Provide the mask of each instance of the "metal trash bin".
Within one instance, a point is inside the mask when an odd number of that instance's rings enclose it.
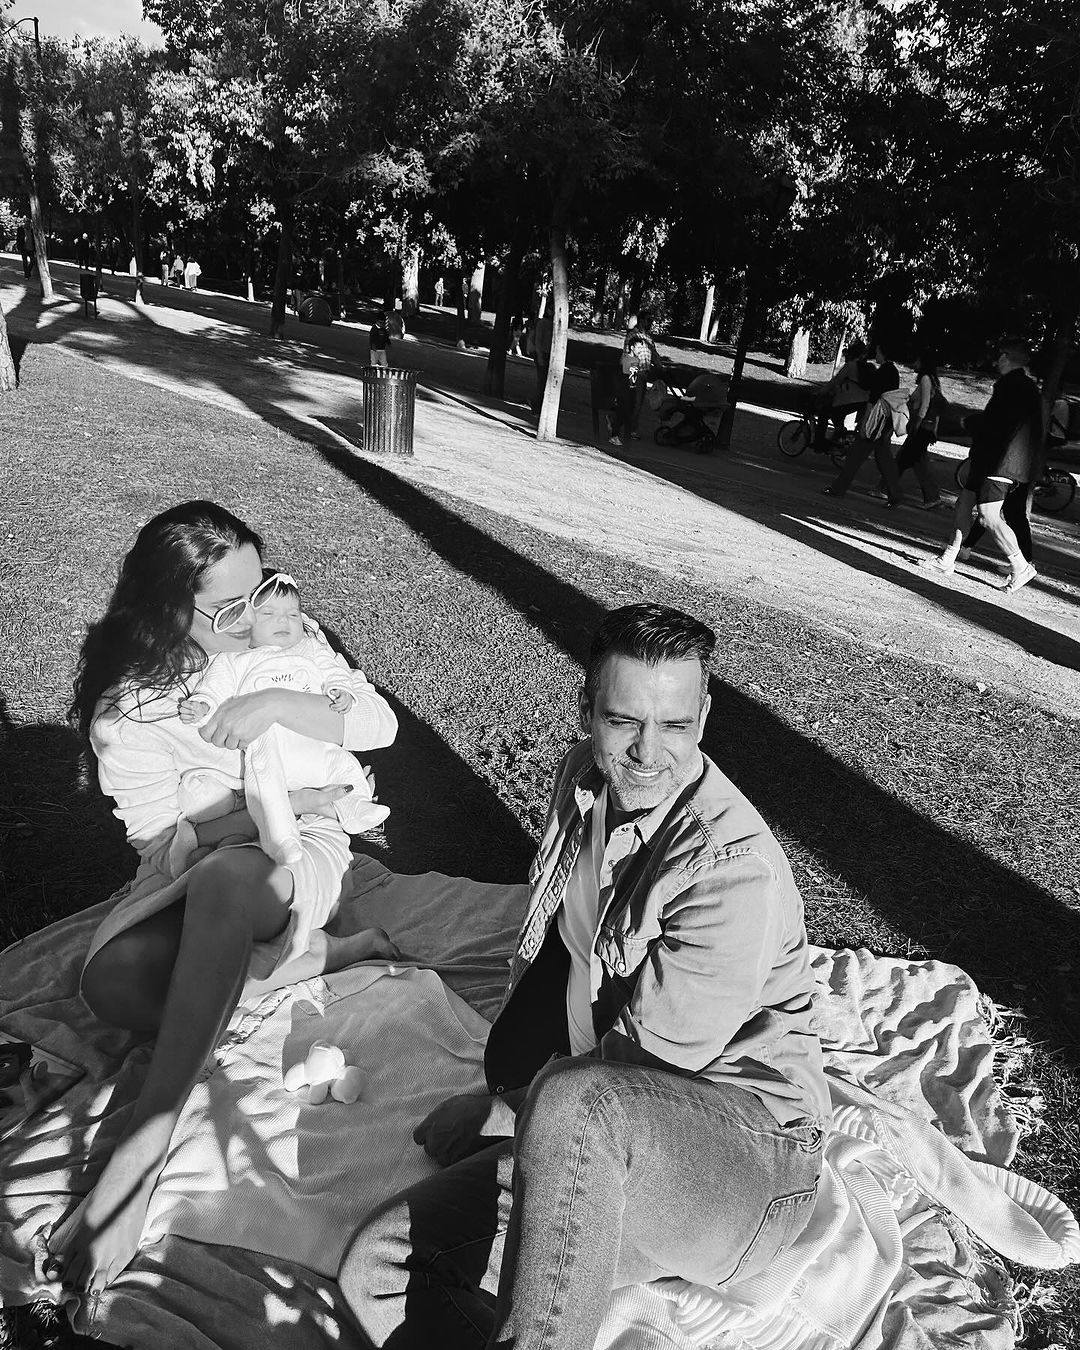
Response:
[[[360,376],[363,387],[363,449],[370,452],[404,455],[413,455],[413,444],[416,372],[389,367],[372,366],[361,369]]]

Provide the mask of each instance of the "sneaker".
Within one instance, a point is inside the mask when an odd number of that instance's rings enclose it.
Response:
[[[869,497],[876,500],[887,501],[889,500],[887,493],[879,489],[870,489],[868,493]]]
[[[1000,588],[1004,594],[1013,594],[1034,580],[1038,574],[1036,568],[1028,562],[1020,573],[1013,573]]]
[[[957,555],[957,560],[966,563],[970,561],[973,555],[973,549],[969,547],[961,547]]]
[[[946,505],[945,499],[939,497],[932,500],[919,503],[919,509],[926,510],[932,510]]]
[[[621,447],[623,444],[622,439],[617,435],[612,435],[609,439],[608,443],[614,446]]]
[[[954,571],[954,563],[946,558],[939,555],[930,558],[920,560],[917,566],[924,570],[937,572],[946,575],[951,575]]]

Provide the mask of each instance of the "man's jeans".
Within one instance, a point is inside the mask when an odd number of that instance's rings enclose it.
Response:
[[[376,1347],[457,1350],[512,1346],[517,1350],[591,1350],[613,1288],[674,1275],[713,1287],[763,1270],[801,1232],[812,1210],[821,1163],[821,1132],[812,1126],[781,1128],[757,1098],[736,1086],[711,1084],[640,1066],[578,1058],[555,1061],[539,1074],[518,1117],[515,1139],[496,1143],[393,1198],[363,1225],[347,1250],[338,1281],[359,1325]]]

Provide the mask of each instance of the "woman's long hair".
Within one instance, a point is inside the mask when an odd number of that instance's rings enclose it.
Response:
[[[109,691],[131,684],[150,691],[166,691],[206,665],[206,654],[190,636],[195,597],[206,571],[232,551],[250,543],[262,555],[262,539],[234,515],[214,503],[200,500],[177,505],[149,520],[121,564],[118,581],[103,618],[89,626],[80,654],[69,717],[87,735],[99,700]]]

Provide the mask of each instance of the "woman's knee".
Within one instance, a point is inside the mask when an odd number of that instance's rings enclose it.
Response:
[[[253,848],[225,849],[208,856],[191,872],[185,904],[189,913],[224,923],[230,919],[244,923],[250,929],[255,940],[266,940],[281,931],[287,921],[292,888],[291,874],[285,869],[277,866],[260,850]]]
[[[107,1023],[140,1033],[153,1033],[159,1025],[179,946],[183,917],[183,905],[175,904],[112,939],[90,960],[82,975],[80,992],[84,1001],[97,1018]]]

